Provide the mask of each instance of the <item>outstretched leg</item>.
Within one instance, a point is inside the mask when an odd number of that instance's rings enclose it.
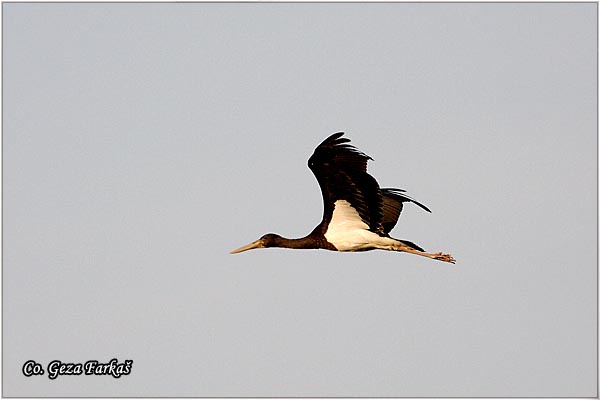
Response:
[[[451,263],[453,264],[456,262],[454,258],[449,254],[438,252],[440,253],[431,253],[421,252],[417,250],[415,250],[408,248],[410,249],[406,249],[400,250],[406,252],[407,252],[418,255],[424,256],[429,258],[438,260]]]
[[[453,264],[457,261],[449,254],[441,253],[427,253],[423,251],[420,251],[400,243],[400,244],[392,246],[392,250],[405,252],[426,257],[433,259],[451,263]]]

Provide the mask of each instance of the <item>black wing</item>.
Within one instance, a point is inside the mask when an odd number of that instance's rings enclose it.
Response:
[[[426,206],[418,202],[405,194],[403,189],[382,188],[383,204],[382,210],[383,214],[383,220],[382,222],[384,233],[388,234],[396,224],[402,211],[404,202],[412,202],[429,212],[431,212]]]
[[[366,223],[371,231],[380,234],[384,234],[383,222],[383,195],[376,180],[366,172],[367,168],[367,161],[373,159],[349,144],[350,140],[342,137],[344,133],[339,132],[330,136],[317,147],[307,163],[314,174],[321,188],[324,204],[323,222],[316,229],[326,230],[327,223],[331,220],[335,201],[340,200],[346,200],[356,209],[362,221]]]

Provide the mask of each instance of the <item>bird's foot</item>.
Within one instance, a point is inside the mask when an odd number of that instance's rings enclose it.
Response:
[[[457,261],[449,254],[441,253],[442,252],[434,254],[433,253],[433,258],[437,260],[438,260],[451,263],[453,264]]]

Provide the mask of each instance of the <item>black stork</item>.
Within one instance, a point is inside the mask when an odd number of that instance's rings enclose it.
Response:
[[[276,234],[270,233],[247,245],[232,251],[231,254],[257,248],[277,247],[303,249],[325,249],[335,251],[362,251],[376,249],[405,252],[455,264],[455,259],[451,255],[443,253],[427,253],[419,246],[409,241],[392,238],[388,234],[396,224],[403,208],[403,203],[412,202],[426,211],[431,212],[427,207],[406,195],[403,189],[380,188],[377,182],[367,171],[367,161],[373,159],[349,144],[350,140],[342,137],[344,133],[340,131],[330,136],[317,147],[307,163],[314,174],[320,186],[324,204],[323,220],[308,236],[297,239],[284,238]]]

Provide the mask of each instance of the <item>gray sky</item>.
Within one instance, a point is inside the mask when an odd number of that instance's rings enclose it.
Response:
[[[461,4],[113,4],[4,4],[3,9],[3,203],[3,395],[17,396],[596,396],[597,190],[597,3]],[[402,188],[432,209],[431,215],[409,204],[391,235],[417,243],[427,250],[449,252],[458,260],[455,266],[406,254],[377,251],[358,254],[270,249],[231,255],[227,252],[272,231],[288,237],[304,236],[321,220],[322,206],[318,185],[305,163],[318,143],[336,131],[345,131],[356,146],[375,159],[368,168],[382,186]],[[20,368],[30,358],[45,366],[54,359],[72,363],[133,359],[132,373],[119,379],[103,376],[24,377]]]

